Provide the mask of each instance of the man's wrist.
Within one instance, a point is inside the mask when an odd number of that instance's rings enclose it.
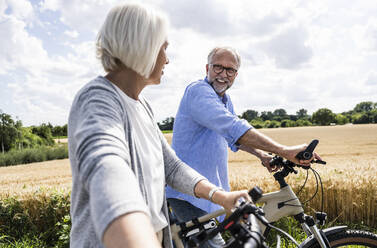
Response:
[[[286,154],[286,146],[280,144],[274,143],[270,150],[266,150],[268,151],[279,156],[284,157]]]

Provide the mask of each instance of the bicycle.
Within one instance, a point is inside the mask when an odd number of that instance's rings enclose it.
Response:
[[[182,240],[186,240],[189,247],[196,247],[200,244],[212,238],[217,234],[227,231],[231,234],[231,237],[224,247],[246,247],[250,248],[267,247],[265,243],[265,238],[269,233],[272,228],[286,236],[292,243],[301,248],[318,248],[339,247],[351,245],[360,245],[356,247],[377,247],[377,235],[369,232],[349,229],[347,226],[336,226],[324,229],[321,229],[317,226],[323,226],[326,220],[327,215],[323,211],[323,188],[320,176],[312,167],[304,167],[275,155],[269,164],[279,166],[280,170],[273,175],[275,179],[279,184],[281,190],[264,194],[257,186],[248,192],[254,203],[264,205],[259,207],[250,202],[242,202],[234,211],[230,216],[216,226],[215,218],[225,214],[225,210],[222,209],[184,223],[172,223],[171,226],[173,240],[177,248],[184,248]],[[319,185],[321,185],[322,201],[322,207],[321,211],[315,213],[315,217],[305,214],[301,202],[285,180],[286,177],[292,173],[298,174],[296,168],[302,168],[307,170],[307,176],[305,181],[299,191],[303,189],[308,178],[308,174],[309,170],[313,172],[317,183],[316,191],[310,200],[317,194]],[[300,245],[296,240],[287,233],[272,224],[285,216],[292,216],[299,222],[307,237]],[[300,159],[310,159],[319,140],[313,140],[305,150],[296,156]],[[326,161],[316,160],[312,163],[326,164]],[[277,247],[280,247],[280,239],[278,236]]]

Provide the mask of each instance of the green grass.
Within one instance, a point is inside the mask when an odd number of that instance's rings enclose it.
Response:
[[[37,237],[31,237],[25,236],[18,240],[15,240],[5,235],[0,237],[0,248],[43,248],[48,247],[48,245]]]
[[[273,224],[275,226],[281,229],[286,232],[294,238],[299,244],[304,241],[307,237],[300,225],[294,218],[290,217],[286,217]],[[267,238],[267,243],[269,247],[276,247],[277,235],[279,235],[281,239],[281,247],[291,248],[296,247],[291,241],[282,234],[275,230],[271,230]],[[370,227],[364,225],[359,223],[331,223],[329,224],[325,224],[321,229],[329,228],[329,227],[346,225],[349,229],[362,230],[377,234],[377,229]],[[349,246],[352,247],[358,247],[356,246]]]

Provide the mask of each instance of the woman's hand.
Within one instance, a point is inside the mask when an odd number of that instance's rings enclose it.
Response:
[[[222,206],[226,211],[227,213],[231,213],[233,208],[236,206],[237,200],[241,198],[242,197],[247,201],[251,201],[251,199],[246,190],[228,192],[220,190],[218,190],[213,194],[212,198],[212,202]]]
[[[201,198],[208,199],[206,200],[211,200],[212,202],[221,206],[228,212],[226,213],[231,213],[231,211],[235,206],[237,202],[237,200],[241,198],[242,197],[247,201],[251,201],[251,199],[246,190],[227,192],[217,187],[211,183],[207,180],[200,180],[196,185],[194,189],[195,196]]]

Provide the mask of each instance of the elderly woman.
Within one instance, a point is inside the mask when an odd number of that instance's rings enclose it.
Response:
[[[248,198],[247,191],[227,192],[219,190],[202,176],[178,159],[169,146],[156,124],[151,107],[141,93],[146,86],[159,84],[165,66],[169,61],[166,54],[167,44],[167,21],[162,15],[143,6],[126,4],[113,8],[109,13],[98,35],[97,46],[97,53],[107,74],[96,78],[84,86],[75,97],[70,112],[68,127],[69,151],[73,181],[71,197],[71,214],[72,220],[71,247],[162,247],[172,247],[169,227],[168,212],[164,189],[166,184],[181,192],[201,198],[210,199],[229,211],[240,196]]]

